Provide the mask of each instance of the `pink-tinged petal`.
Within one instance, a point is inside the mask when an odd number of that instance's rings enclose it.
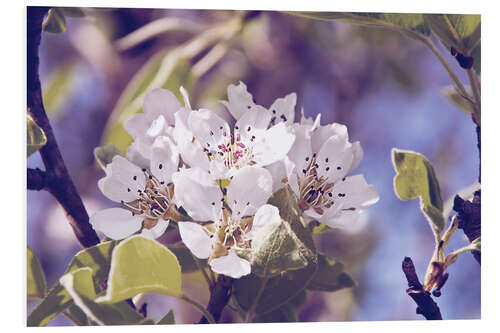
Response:
[[[251,267],[249,262],[245,259],[239,257],[234,251],[230,251],[228,255],[214,259],[209,262],[212,270],[218,274],[222,274],[236,279],[240,278],[251,273]]]
[[[227,195],[228,205],[231,207],[233,219],[238,219],[244,216],[249,216],[254,214],[259,207],[266,203],[272,192],[272,176],[266,169],[254,166],[248,166],[241,169],[236,172],[227,189]]]
[[[151,164],[150,168],[151,172],[160,182],[164,182],[166,184],[170,183],[172,174],[178,170],[179,162],[179,153],[176,146],[172,142],[169,137],[160,136],[156,138],[153,144],[152,151]]]
[[[118,202],[124,201],[129,202],[138,198],[138,193],[144,190],[146,182],[145,176],[141,169],[122,156],[117,155],[113,159],[111,163],[106,166],[106,176],[98,181],[98,186],[102,193],[111,200]]]
[[[222,203],[222,194],[220,188],[209,174],[205,171],[199,168],[191,168],[182,170],[173,174],[172,179],[174,186],[174,196],[176,204],[183,207],[192,218],[197,221],[213,221],[217,220],[221,211]]]
[[[288,124],[292,124],[294,122],[295,114],[295,109],[296,101],[297,97],[295,93],[291,93],[283,98],[276,99],[269,109],[272,117],[275,118],[274,124],[281,122]]]
[[[248,234],[247,233],[248,237],[252,239],[252,248],[259,248],[261,244],[265,242],[267,238],[277,226],[281,223],[281,219],[278,208],[272,205],[267,204],[260,207],[255,214],[252,225],[252,228]]]
[[[304,110],[302,107],[301,112],[301,116],[300,125],[303,125],[308,127],[312,131],[319,127],[320,126],[321,114],[322,113],[319,113],[317,114],[315,119],[313,121],[312,117],[310,118],[306,118],[304,114]]]
[[[224,143],[230,139],[231,134],[229,126],[226,121],[210,110],[204,109],[199,109],[201,110],[191,112],[188,118],[189,127],[195,137],[200,143],[202,147],[210,150],[217,149],[217,146]]]
[[[156,239],[162,236],[165,232],[168,227],[169,223],[169,221],[167,220],[159,219],[154,227],[150,229],[143,228],[141,235],[147,238],[152,239]]]
[[[114,240],[119,240],[129,236],[140,230],[142,226],[143,217],[137,215],[133,215],[130,211],[120,208],[112,208],[99,211],[93,214],[90,218],[90,222],[94,229],[94,230],[102,232],[106,236]]]
[[[240,81],[237,85],[229,85],[227,89],[228,101],[221,101],[226,107],[234,118],[237,120],[247,111],[252,108],[256,105],[253,101],[252,95],[247,91],[247,87],[244,83]]]
[[[348,141],[348,136],[347,127],[344,125],[335,123],[324,126],[319,126],[312,132],[311,137],[311,143],[313,151],[317,153],[329,138],[333,136],[336,136],[346,142]]]
[[[257,141],[253,147],[254,160],[258,165],[266,166],[284,158],[290,150],[295,140],[295,134],[293,134],[292,130],[283,123],[281,123],[272,127],[268,130],[264,132],[262,136],[256,138]]]
[[[158,116],[163,115],[168,125],[169,124],[174,124],[174,113],[181,108],[181,105],[174,94],[168,90],[159,88],[155,88],[147,93],[144,98],[143,105],[143,109],[146,116],[151,122],[158,118]]]
[[[184,222],[180,221],[178,224],[180,235],[184,243],[197,258],[201,259],[205,259],[209,257],[211,253],[212,249],[212,241],[208,234],[204,231],[201,225],[196,223],[190,222]]]
[[[133,115],[126,121],[124,126],[127,131],[134,139],[139,136],[144,135],[150,126],[150,121],[146,116],[146,115],[142,113],[138,113]]]

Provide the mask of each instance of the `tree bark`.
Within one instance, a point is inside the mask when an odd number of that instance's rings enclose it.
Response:
[[[45,166],[43,182],[44,187],[40,187],[41,183],[34,184],[33,180],[41,181],[41,173],[28,170],[28,186],[34,186],[34,189],[45,189],[52,194],[61,205],[67,214],[67,218],[78,240],[84,248],[99,244],[99,239],[89,222],[89,217],[87,212],[65,165],[43,105],[42,95],[38,69],[39,65],[39,57],[38,53],[41,36],[43,19],[50,7],[35,7],[29,6],[27,10],[27,111],[38,126],[42,128],[47,138],[47,143],[39,151]]]

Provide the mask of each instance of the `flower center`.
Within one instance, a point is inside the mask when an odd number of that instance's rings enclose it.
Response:
[[[222,136],[222,140],[217,143],[214,139],[212,143],[207,142],[205,146],[204,151],[209,161],[215,161],[221,163],[223,163],[226,168],[234,168],[238,169],[244,166],[254,164],[253,160],[254,156],[252,150],[252,148],[242,142],[241,135],[237,132],[239,127],[235,126],[235,136],[228,132],[222,127],[220,129]],[[249,141],[253,142],[255,140],[255,136],[251,136]],[[214,132],[211,130],[209,135],[214,136]]]
[[[224,256],[232,249],[240,251],[250,248],[250,239],[247,234],[251,230],[254,216],[241,218],[232,216],[234,215],[222,206],[221,217],[213,223],[208,224],[204,226],[205,231],[214,242],[213,245],[213,252],[211,258],[215,258]]]
[[[329,182],[327,177],[323,176],[319,176],[317,170],[320,167],[316,161],[316,153],[309,157],[305,157],[306,164],[305,168],[301,171],[301,175],[297,174],[297,180],[299,187],[300,198],[299,199],[299,207],[304,211],[310,208],[314,209],[319,214],[323,214],[325,208],[327,209],[334,205],[334,197],[332,191],[334,184],[333,182]],[[338,194],[342,196],[346,194]]]
[[[146,177],[146,184],[144,190],[137,190],[137,200],[131,203],[121,202],[127,209],[131,211],[132,215],[139,215],[144,216],[145,219],[156,220],[161,219],[167,219],[167,213],[172,202],[173,194],[173,184],[166,185],[151,174],[146,169],[142,169]]]

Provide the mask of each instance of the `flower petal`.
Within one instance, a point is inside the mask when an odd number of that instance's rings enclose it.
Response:
[[[175,126],[172,132],[172,136],[176,143],[179,145],[185,142],[191,142],[193,138],[193,135],[189,127],[188,122],[188,117],[192,111],[185,108],[182,108],[174,114],[175,122]]]
[[[210,150],[212,149],[216,149],[218,145],[225,143],[225,141],[229,139],[231,134],[229,126],[226,121],[210,110],[204,109],[199,109],[201,110],[191,112],[188,118],[189,127],[196,139],[200,142],[201,146]]]
[[[269,165],[265,168],[270,172],[273,180],[273,193],[285,186],[287,183],[291,182],[292,172],[294,168],[293,162],[291,162],[287,156],[282,160],[280,160]]]
[[[151,122],[158,118],[158,116],[163,115],[168,125],[174,124],[174,113],[181,108],[181,105],[174,94],[168,90],[159,88],[155,88],[147,93],[144,98],[143,105],[143,109],[146,116]]]
[[[376,203],[379,199],[379,194],[374,186],[367,183],[363,175],[359,174],[358,175],[350,176],[343,179],[343,180],[336,183],[332,190],[333,197],[335,198],[335,203],[342,203],[344,209],[352,210],[351,208],[359,209],[361,208],[365,208]]]
[[[98,181],[98,186],[102,193],[111,200],[118,202],[124,201],[126,202],[130,202],[138,198],[138,192],[144,190],[146,182],[145,176],[141,169],[120,155],[116,155],[113,159],[111,163],[106,166],[106,176]]]
[[[268,128],[271,119],[270,115],[266,109],[260,106],[255,106],[254,109],[244,112],[234,126],[234,132],[236,141],[241,141],[247,145],[253,146],[255,141],[259,141],[255,139]]]
[[[212,270],[218,274],[222,274],[236,279],[251,273],[251,267],[249,262],[245,259],[239,257],[234,251],[230,251],[228,255],[214,259],[209,262]]]
[[[198,167],[204,170],[209,170],[209,161],[206,155],[198,141],[191,142],[190,140],[179,145],[180,154],[184,163],[186,163],[190,168]]]
[[[259,207],[266,203],[272,192],[272,177],[268,170],[261,167],[253,166],[248,166],[239,170],[234,176],[227,189],[227,196],[228,204],[231,208],[233,217],[238,219],[245,216],[253,215]]]
[[[310,162],[313,155],[311,145],[311,133],[307,125],[294,125],[292,128],[295,135],[295,139],[293,144],[288,153],[289,159],[295,164],[295,170],[300,176],[302,171]]]
[[[197,221],[214,221],[218,219],[222,205],[222,194],[219,187],[207,172],[199,168],[191,168],[189,169],[184,169],[172,175],[172,180],[174,184],[174,195],[176,203],[184,208],[191,217]]]
[[[257,138],[257,141],[253,147],[254,161],[259,164],[265,166],[273,163],[284,158],[286,156],[293,144],[295,137],[290,128],[283,123],[281,123],[272,127],[261,136]]]
[[[240,81],[237,85],[229,85],[227,89],[228,101],[221,101],[227,108],[233,117],[237,120],[248,110],[255,106],[252,95],[247,91],[247,87],[244,83]]]
[[[153,228],[149,229],[143,228],[141,235],[142,235],[150,239],[156,239],[162,236],[165,232],[169,224],[169,220],[158,219],[157,223]]]
[[[294,122],[295,114],[295,109],[296,101],[297,97],[295,93],[291,93],[283,98],[276,99],[269,109],[272,116],[275,120],[274,123],[276,124],[280,122],[283,122],[289,125]]]
[[[150,160],[149,158],[145,156],[145,153],[142,148],[141,141],[139,138],[138,140],[134,140],[131,145],[127,148],[126,156],[129,161],[141,168],[149,168],[150,164]]]
[[[363,157],[364,153],[359,141],[352,143],[352,146],[353,160],[348,172],[349,173],[356,169],[358,166]]]
[[[267,204],[260,207],[255,214],[252,225],[252,229],[246,235],[252,240],[252,247],[258,248],[261,241],[265,241],[268,235],[281,223],[281,219],[278,208],[272,205]]]
[[[94,229],[103,233],[108,237],[114,240],[119,240],[131,235],[140,230],[142,225],[143,217],[139,215],[134,215],[128,210],[120,208],[112,208],[106,209],[97,212],[92,215],[89,220]]]
[[[344,177],[349,172],[353,159],[353,153],[351,147],[352,145],[344,138],[336,135],[331,137],[324,143],[316,157],[316,170],[319,176],[323,176],[329,179],[329,182],[333,182]]]
[[[168,137],[160,136],[153,142],[150,171],[161,183],[162,181],[166,184],[170,183],[172,174],[178,170],[179,162],[179,153],[176,146],[172,142]]]
[[[337,136],[343,140],[348,142],[347,126],[336,123],[331,124],[317,127],[312,133],[311,138],[311,143],[313,151],[317,153],[328,139],[333,136]]]
[[[139,136],[144,135],[150,126],[150,122],[149,120],[144,113],[139,113],[133,115],[126,121],[124,126],[127,131],[134,139]]]
[[[200,259],[205,259],[209,257],[211,253],[212,249],[212,242],[209,236],[203,229],[201,225],[196,223],[190,222],[186,222],[182,221],[178,223],[180,235],[182,240],[185,244],[196,257]]]

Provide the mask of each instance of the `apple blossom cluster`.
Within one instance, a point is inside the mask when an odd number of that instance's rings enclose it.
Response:
[[[316,221],[332,227],[338,227],[353,223],[363,210],[378,201],[379,196],[374,186],[367,183],[363,175],[349,175],[358,165],[364,154],[359,142],[350,143],[346,126],[334,123],[324,126],[320,125],[320,115],[314,120],[304,118],[303,111],[300,121],[295,121],[296,94],[292,93],[275,101],[269,108],[256,104],[244,83],[228,86],[228,101],[221,101],[235,120],[233,126],[213,111],[206,109],[192,110],[186,90],[180,88],[185,101],[183,107],[172,92],[160,88],[152,90],[145,96],[142,113],[134,115],[124,125],[134,140],[127,150],[126,157],[116,155],[106,167],[105,176],[99,180],[98,186],[102,193],[121,206],[102,210],[91,216],[90,221],[93,227],[112,239],[119,240],[139,232],[152,239],[160,237],[166,230],[171,221],[176,222],[183,242],[197,258],[206,259],[214,272],[237,278],[251,273],[251,264],[242,254],[252,248],[281,219],[279,209],[267,203],[271,195],[284,186],[289,186],[295,194],[301,213],[307,222]]]

